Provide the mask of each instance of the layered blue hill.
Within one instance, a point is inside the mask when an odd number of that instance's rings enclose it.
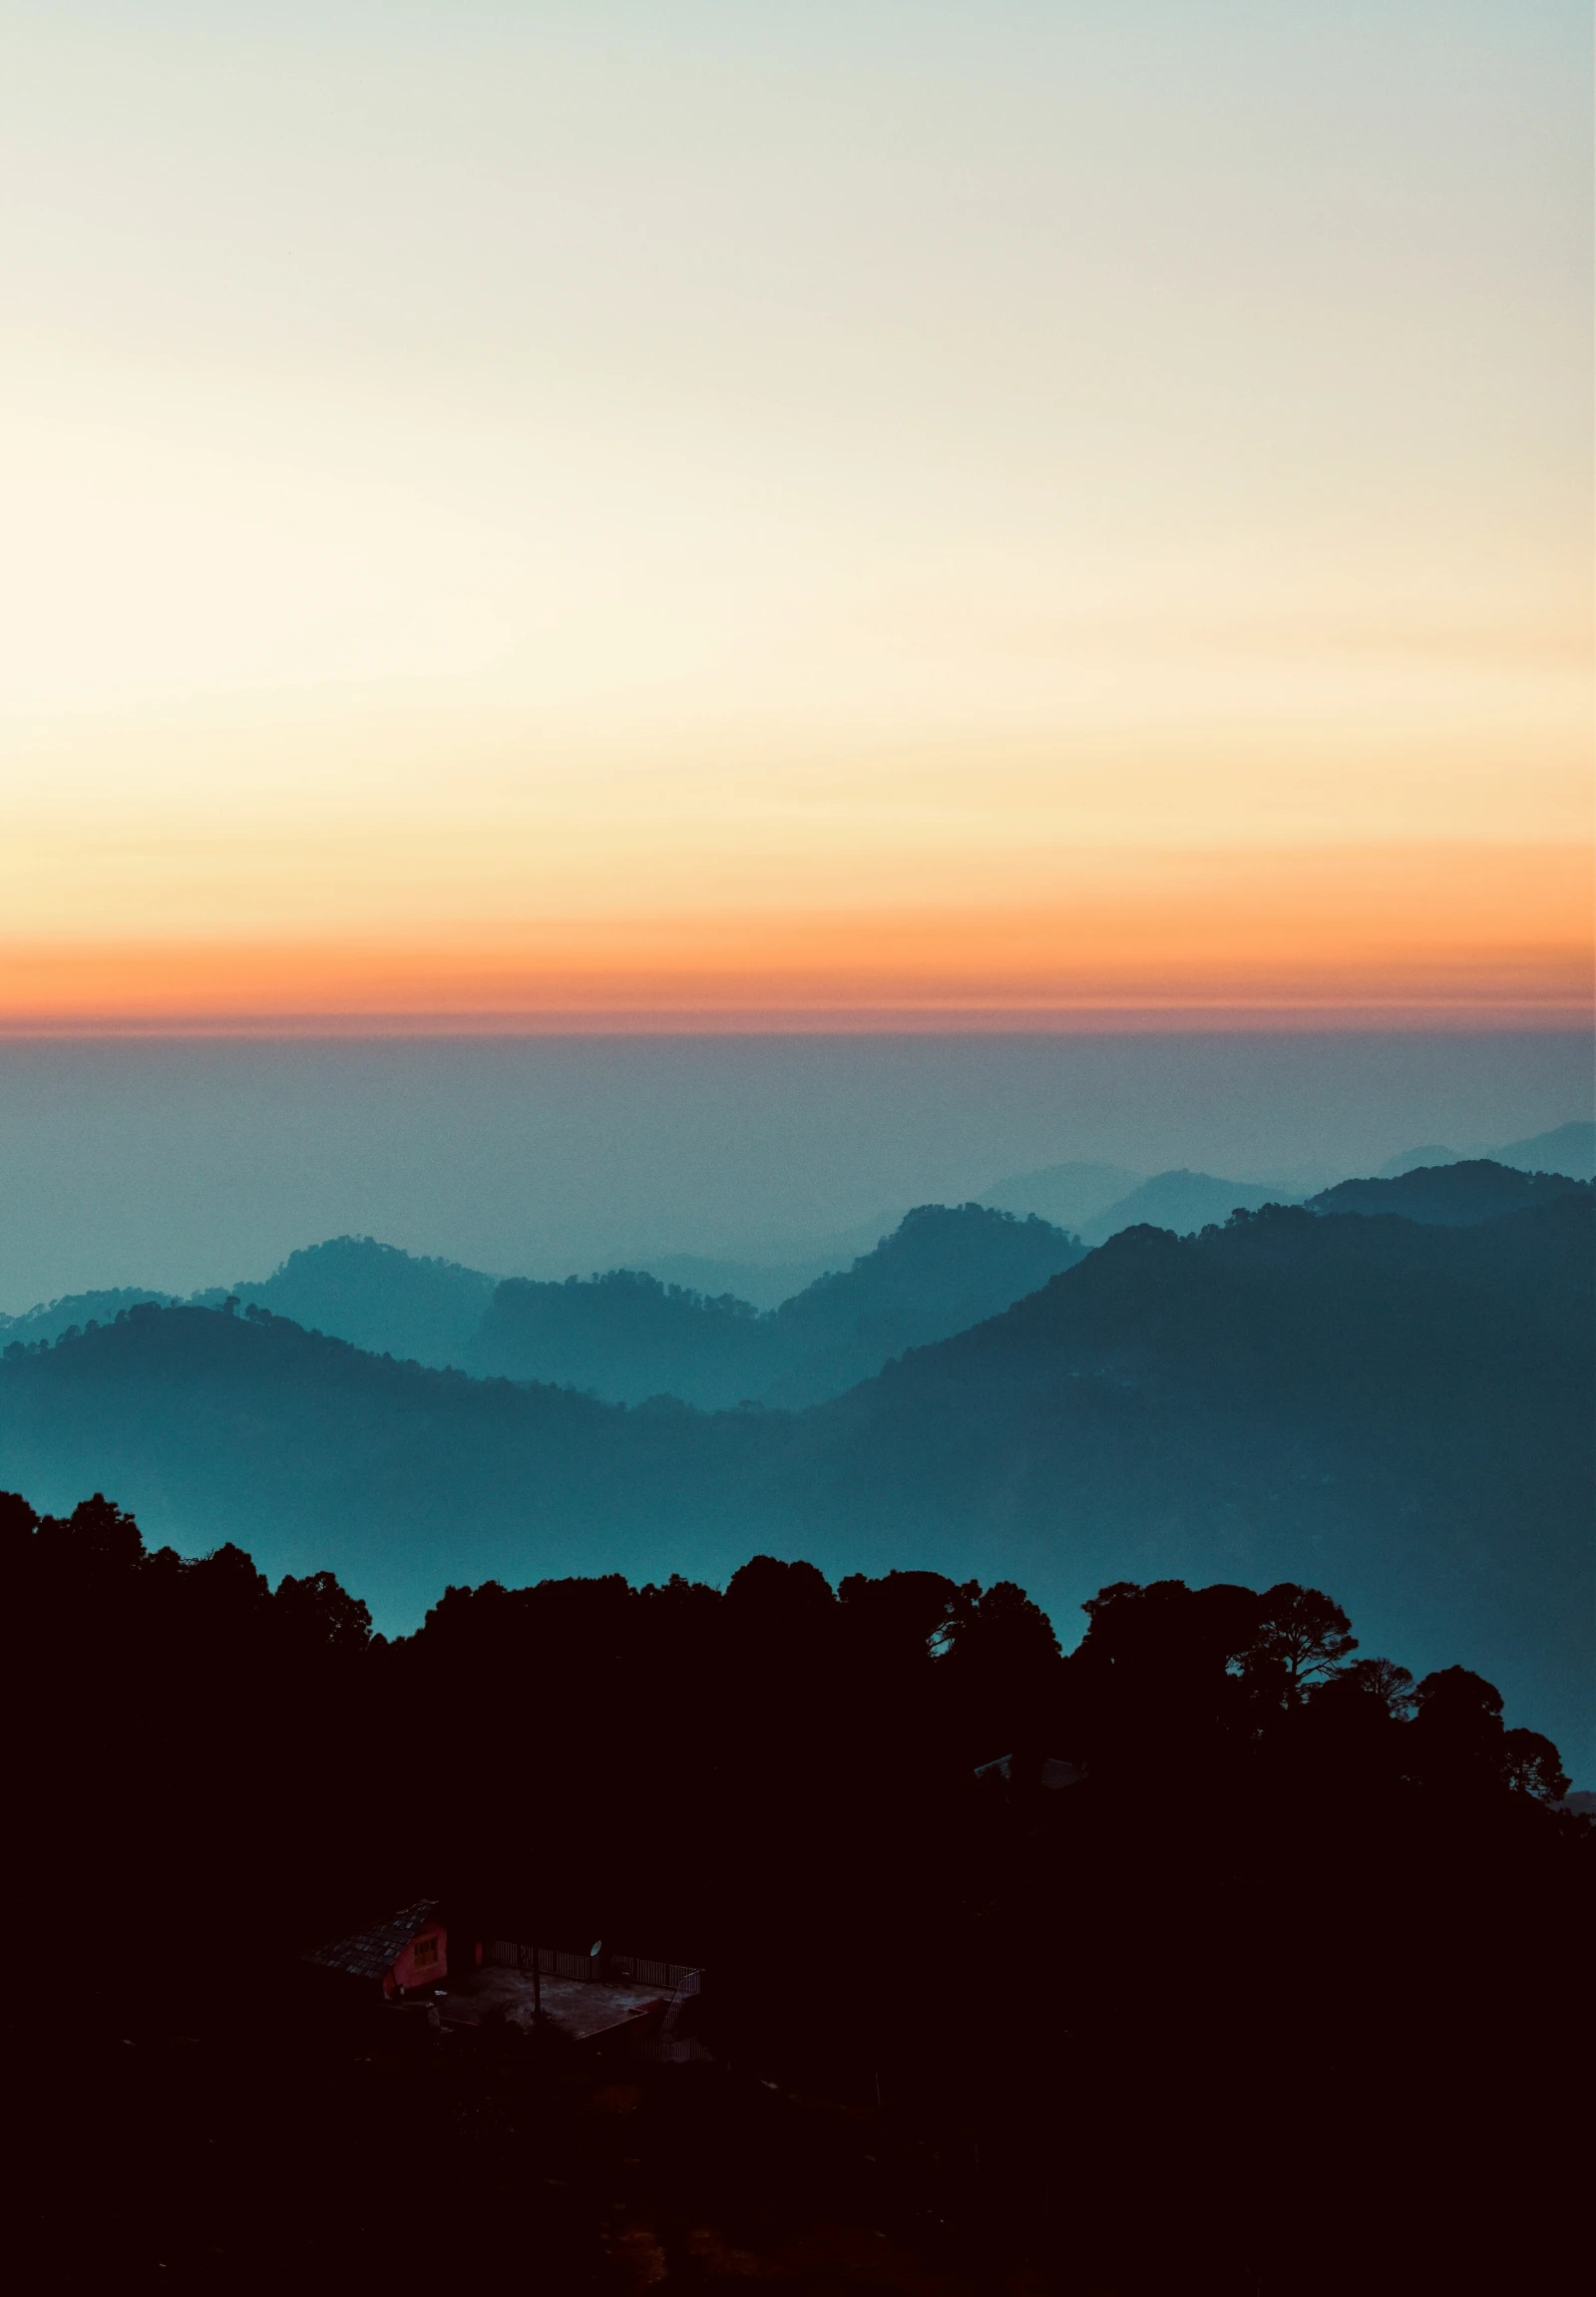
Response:
[[[1053,1610],[1068,1641],[1074,1605],[1112,1578],[1300,1580],[1333,1588],[1371,1637],[1412,1662],[1474,1665],[1584,1764],[1592,1755],[1593,1192],[1584,1188],[1471,1227],[1271,1208],[1186,1241],[1150,1228],[1125,1232],[998,1316],[901,1359],[838,1398],[798,1411],[754,1407],[707,1413],[668,1401],[629,1409],[567,1390],[393,1362],[267,1315],[153,1306],[0,1362],[0,1482],[57,1509],[97,1487],[137,1510],[149,1533],[193,1552],[237,1538],[273,1572],[333,1568],[393,1626],[410,1625],[446,1582],[590,1571],[720,1576],[759,1545],[839,1571],[909,1565],[1020,1580]]]

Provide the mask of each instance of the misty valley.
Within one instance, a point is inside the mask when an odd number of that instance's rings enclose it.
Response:
[[[1064,1616],[1109,1576],[1329,1578],[1384,1635],[1422,1656],[1466,1658],[1588,1763],[1596,1709],[1580,1599],[1589,1575],[1590,1183],[1477,1161],[1337,1186],[1306,1206],[1245,1209],[1188,1237],[1136,1224],[1093,1250],[1041,1220],[977,1206],[921,1208],[855,1263],[764,1314],[627,1272],[563,1284],[504,1283],[355,1239],[295,1253],[273,1279],[196,1305],[89,1296],[15,1322],[0,1361],[0,1453],[13,1484],[54,1510],[104,1489],[187,1554],[236,1539],[273,1573],[335,1569],[389,1630],[413,1626],[447,1583],[597,1570],[723,1577],[757,1545],[803,1554],[831,1573],[897,1567],[1009,1572]]]

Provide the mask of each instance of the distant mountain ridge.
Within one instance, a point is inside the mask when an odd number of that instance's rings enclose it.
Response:
[[[1080,1243],[1047,1223],[973,1205],[919,1207],[848,1270],[827,1275],[764,1315],[728,1295],[714,1300],[629,1270],[558,1284],[509,1279],[498,1288],[464,1360],[466,1368],[483,1373],[575,1384],[620,1402],[666,1393],[709,1408],[748,1399],[801,1405],[844,1390],[908,1348],[933,1342],[1004,1309],[1083,1257]]]
[[[917,1227],[920,1299],[904,1293],[890,1312],[879,1298],[849,1342],[847,1299],[901,1279],[918,1255],[896,1246],[872,1224],[834,1242],[850,1265],[749,1269],[684,1256],[562,1282],[507,1279],[361,1237],[344,1236],[296,1251],[267,1279],[233,1285],[230,1296],[368,1349],[440,1367],[574,1384],[622,1402],[668,1392],[709,1408],[746,1398],[799,1403],[840,1391],[908,1347],[943,1338],[1005,1307],[1067,1263],[1022,1246],[981,1279],[933,1266],[981,1211],[1020,1210],[1033,1195],[1099,1208],[1077,1224],[1082,1243],[1097,1246],[1129,1228],[1146,1224],[1186,1236],[1267,1204],[1303,1201],[1278,1186],[1177,1169],[1140,1181],[1121,1166],[1080,1163],[1051,1167],[997,1185],[977,1207],[919,1209],[907,1219],[919,1225],[934,1209],[947,1217],[937,1232]],[[1529,1158],[1562,1150],[1570,1167],[1589,1157],[1596,1128],[1575,1123],[1509,1146],[1498,1160],[1462,1157],[1442,1147],[1404,1153],[1373,1178],[1339,1182],[1306,1200],[1318,1211],[1396,1212],[1406,1218],[1453,1223],[1487,1218],[1530,1201],[1506,1176],[1540,1170]],[[65,1297],[0,1320],[0,1339],[36,1344],[145,1301],[174,1306],[177,1296],[154,1289],[123,1288]],[[813,1292],[838,1332],[825,1338],[797,1298]],[[716,1279],[744,1277],[766,1305],[758,1306]],[[195,1305],[221,1307],[229,1290],[217,1287],[190,1297]],[[1470,1172],[1473,1182],[1441,1182],[1444,1170]],[[816,1288],[852,1278],[843,1297]],[[871,1246],[854,1257],[850,1248],[867,1236]],[[1392,1187],[1422,1174],[1405,1193]]]
[[[907,1348],[939,1340],[1003,1309],[1081,1257],[1084,1247],[1042,1221],[969,1205],[918,1207],[846,1270],[824,1274],[773,1311],[675,1286],[630,1269],[557,1282],[498,1279],[441,1259],[422,1259],[369,1238],[341,1237],[295,1252],[265,1281],[209,1290],[186,1305],[219,1309],[231,1299],[366,1349],[435,1367],[578,1387],[619,1403],[667,1394],[711,1409],[747,1399],[802,1404],[843,1391]],[[131,1290],[61,1300],[9,1322],[0,1339],[35,1345],[143,1304],[178,1306],[173,1296]]]
[[[274,1572],[333,1568],[393,1624],[411,1622],[446,1582],[608,1570],[720,1574],[757,1544],[843,1570],[917,1566],[1021,1579],[1058,1618],[1111,1578],[1335,1581],[1383,1643],[1479,1667],[1586,1764],[1592,1757],[1592,1488],[1596,1241],[1591,1190],[1580,1188],[1467,1227],[1274,1207],[1183,1241],[1150,1227],[1126,1231],[1002,1312],[810,1409],[699,1412],[677,1402],[626,1408],[568,1391],[389,1362],[265,1313],[136,1306],[112,1326],[0,1361],[0,1480],[55,1508],[100,1487],[191,1553],[235,1537]]]
[[[1235,1210],[1254,1211],[1266,1204],[1296,1201],[1272,1185],[1232,1181],[1178,1168],[1152,1177],[1081,1227],[1082,1240],[1095,1246],[1132,1227],[1149,1226],[1168,1230],[1177,1235],[1191,1235],[1208,1226],[1223,1224]]]
[[[1457,1150],[1435,1143],[1403,1151],[1380,1167],[1375,1178],[1396,1178],[1421,1167],[1431,1169],[1459,1163],[1485,1161],[1531,1173],[1543,1173],[1588,1180],[1596,1176],[1596,1120],[1575,1120],[1550,1130],[1493,1148]]]
[[[1524,1171],[1490,1160],[1459,1160],[1435,1167],[1418,1167],[1396,1177],[1348,1180],[1308,1200],[1310,1210],[1324,1215],[1389,1215],[1423,1224],[1470,1226],[1590,1189],[1592,1184],[1561,1175]]]
[[[1233,1181],[1179,1167],[1148,1177],[1108,1164],[1069,1163],[1013,1177],[986,1191],[981,1202],[1063,1221],[1062,1207],[1069,1207],[1066,1225],[1076,1230],[1085,1244],[1100,1245],[1127,1228],[1152,1224],[1178,1234],[1193,1234],[1209,1224],[1223,1222],[1235,1209],[1254,1210],[1268,1202],[1298,1202],[1300,1197],[1280,1183]]]
[[[1596,1120],[1575,1120],[1544,1133],[1506,1144],[1492,1152],[1494,1161],[1528,1171],[1557,1173],[1580,1179],[1596,1179]]]
[[[496,1279],[440,1258],[421,1258],[371,1239],[345,1236],[295,1252],[263,1283],[235,1285],[231,1293],[243,1304],[259,1306],[310,1329],[324,1331],[364,1348],[437,1365],[460,1362],[493,1297]]]
[[[131,1307],[147,1304],[165,1306],[180,1305],[175,1295],[131,1287],[88,1292],[41,1303],[16,1316],[0,1313],[0,1344],[34,1344],[52,1342],[66,1331],[112,1322]]]
[[[1233,1181],[1181,1167],[1147,1177],[1108,1164],[1066,1163],[1011,1177],[985,1190],[980,1201],[1015,1211],[1033,1211],[1075,1229],[1086,1244],[1100,1245],[1127,1228],[1146,1224],[1188,1236],[1213,1223],[1223,1223],[1235,1209],[1256,1210],[1268,1203],[1322,1202],[1334,1187],[1364,1185],[1352,1178],[1317,1187],[1308,1169],[1298,1186],[1286,1175],[1267,1181]],[[1581,1120],[1490,1150],[1458,1151],[1437,1143],[1406,1150],[1384,1163],[1373,1178],[1386,1181],[1419,1170],[1485,1162],[1522,1171],[1584,1179],[1596,1178],[1596,1123]],[[1320,1167],[1322,1176],[1336,1169]]]
[[[981,1192],[978,1202],[1021,1215],[1033,1213],[1067,1230],[1080,1231],[1087,1222],[1138,1187],[1145,1176],[1126,1168],[1110,1163],[1071,1161],[1004,1178]]]

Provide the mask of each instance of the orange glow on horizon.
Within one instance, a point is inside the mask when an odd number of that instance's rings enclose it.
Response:
[[[414,934],[0,942],[0,1030],[12,1033],[159,1030],[324,1032],[370,1025],[392,1033],[514,1029],[854,1029],[1253,1025],[1577,1024],[1592,1014],[1591,854],[1583,848],[1398,849],[1080,857],[1072,882],[1052,902],[866,912],[707,913],[469,926]]]

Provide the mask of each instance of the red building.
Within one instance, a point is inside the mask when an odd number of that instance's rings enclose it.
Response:
[[[436,1899],[422,1900],[351,1937],[312,1949],[303,1958],[308,1962],[346,1976],[376,1982],[388,1997],[441,1982],[448,1972],[447,1930]],[[477,1957],[467,1954],[468,1967]]]

